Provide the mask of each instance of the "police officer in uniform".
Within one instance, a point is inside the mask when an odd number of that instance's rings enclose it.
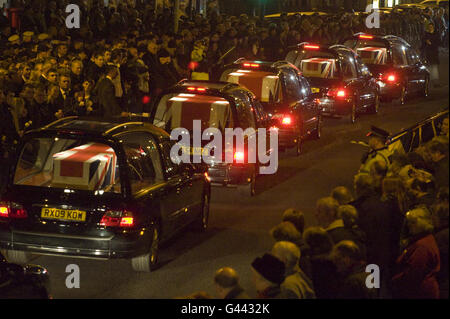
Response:
[[[385,162],[387,167],[389,167],[390,163],[391,152],[388,148],[386,144],[387,140],[391,133],[376,127],[372,126],[371,131],[366,135],[369,137],[369,141],[368,141],[370,149],[362,158],[362,164],[359,171],[359,174],[369,174],[371,165],[377,161],[381,161]]]

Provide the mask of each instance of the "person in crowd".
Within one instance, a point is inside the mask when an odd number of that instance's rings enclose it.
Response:
[[[317,201],[316,208],[316,218],[318,221],[320,226],[326,229],[332,240],[334,244],[335,244],[343,240],[351,240],[357,242],[363,246],[364,239],[359,237],[356,232],[350,227],[345,227],[344,222],[338,213],[339,206],[338,202],[331,197],[325,197]]]
[[[218,298],[223,299],[248,299],[250,298],[244,290],[239,283],[239,276],[237,272],[233,268],[227,267],[223,267],[216,271],[214,278],[214,282]]]
[[[304,241],[308,245],[311,265],[311,273],[310,277],[312,280],[315,293],[318,299],[335,299],[337,292],[337,272],[336,267],[329,256],[331,252],[333,245],[332,239],[325,229],[318,227],[308,227],[303,234]]]
[[[438,33],[435,29],[435,26],[433,22],[429,22],[426,27],[426,31],[422,39],[422,45],[421,47],[422,53],[426,60],[429,65],[430,74],[432,83],[436,87],[440,87],[440,83],[439,66],[440,63],[439,58],[439,47],[441,46],[441,42],[440,37]]]
[[[359,174],[370,174],[370,170],[373,162],[377,161],[381,161],[385,163],[388,168],[390,164],[390,158],[391,154],[386,145],[386,141],[390,134],[388,132],[376,127],[372,126],[371,130],[368,134],[369,139],[368,142],[370,149],[362,158],[362,164],[359,170]]]
[[[350,204],[356,208],[359,216],[358,221],[359,228],[366,234],[367,262],[370,264],[376,264],[380,266],[380,269],[387,269],[389,262],[389,255],[388,251],[390,246],[389,235],[391,222],[389,209],[383,205],[380,197],[374,189],[374,184],[373,179],[370,175],[364,174],[358,174],[355,179],[355,191],[356,199]]]
[[[440,270],[437,275],[438,285],[439,283],[440,297],[442,299],[448,299],[449,295],[449,213],[448,190],[447,186],[446,191],[447,196],[445,200],[437,200],[437,204],[433,208],[432,216],[433,220],[434,228],[434,235],[437,245],[439,249],[440,259]]]
[[[252,262],[251,267],[253,275],[253,282],[257,292],[257,299],[286,299],[287,295],[285,289],[282,289],[281,285],[285,279],[285,266],[283,262],[270,254],[265,253],[262,257],[258,257]]]
[[[275,244],[272,249],[271,254],[283,262],[285,266],[285,279],[281,286],[284,288],[289,299],[315,299],[315,294],[312,287],[313,285],[311,280],[302,270],[299,266],[299,263],[301,252],[297,245],[290,242],[280,241]]]
[[[437,188],[444,187],[449,187],[449,144],[444,143],[437,140],[432,140],[427,146],[429,150],[430,156],[433,163],[433,167],[435,180]]]
[[[353,196],[351,192],[347,187],[343,186],[339,186],[335,188],[331,192],[330,196],[335,199],[338,203],[340,205],[346,205],[353,201],[354,200]]]
[[[371,175],[373,182],[373,187],[376,193],[381,195],[382,189],[382,183],[384,178],[386,177],[388,169],[387,165],[385,161],[377,160],[371,164],[369,171],[370,176]]]
[[[416,208],[406,213],[406,225],[409,237],[407,245],[403,252],[398,258],[396,262],[397,270],[392,278],[393,290],[393,297],[404,299],[439,299],[439,287],[437,279],[437,275],[440,270],[440,253],[433,233],[433,225],[430,212],[425,208]]]
[[[345,240],[334,245],[330,257],[336,266],[338,276],[338,286],[336,298],[339,299],[373,299],[377,298],[377,290],[369,288],[366,284],[366,281],[368,274],[365,270],[365,263],[359,248],[354,242]]]
[[[115,96],[115,89],[113,81],[118,75],[118,70],[116,66],[107,66],[105,70],[106,75],[98,84],[96,88],[97,89],[98,105],[98,115],[104,117],[108,117],[117,116],[122,114],[122,109],[119,104],[118,100]]]
[[[98,50],[93,56],[91,61],[88,62],[86,69],[86,73],[85,75],[87,79],[92,79],[96,84],[99,80],[106,72],[105,68],[104,53],[102,50]]]
[[[72,61],[71,66],[71,84],[74,91],[77,92],[82,90],[82,86],[84,81],[83,70],[83,64],[81,60],[76,60],[76,59]]]

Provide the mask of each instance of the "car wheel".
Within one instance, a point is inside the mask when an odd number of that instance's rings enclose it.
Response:
[[[158,261],[159,244],[160,240],[160,233],[159,228],[155,223],[152,227],[152,231],[151,235],[152,239],[150,244],[149,251],[147,254],[132,258],[131,262],[133,270],[139,272],[150,272],[156,269]]]
[[[256,171],[253,171],[251,178],[251,181],[247,184],[238,186],[238,189],[241,195],[245,196],[249,196],[250,195],[252,197],[256,195]]]
[[[31,257],[32,259],[31,253],[26,252],[22,251],[12,250],[7,250],[5,256],[6,260],[10,263],[18,264],[20,265],[24,265],[31,261]]]
[[[406,86],[404,85],[402,85],[400,97],[399,101],[400,105],[404,105],[406,103],[407,91]]]
[[[197,219],[194,223],[194,231],[199,232],[205,232],[208,228],[209,221],[210,207],[210,199],[209,195],[205,193],[203,196],[202,203],[202,209],[200,214],[197,218]]]
[[[378,94],[377,93],[375,100],[375,101],[372,107],[371,106],[370,112],[373,114],[378,114],[380,105],[380,98]]]
[[[356,97],[353,101],[350,115],[350,121],[353,125],[354,123],[355,125],[357,116],[356,105]]]
[[[429,95],[430,82],[429,78],[426,78],[425,81],[423,90],[422,95],[424,97],[428,97]]]

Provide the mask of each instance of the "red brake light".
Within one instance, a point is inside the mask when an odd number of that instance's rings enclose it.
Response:
[[[285,116],[284,118],[283,116],[282,123],[284,125],[290,125],[292,122],[292,120],[290,116]]]
[[[187,90],[191,92],[196,92],[194,91],[201,92],[206,92],[206,88],[202,87],[188,87]]]
[[[305,50],[306,49],[313,50],[318,50],[320,47],[317,45],[304,45]]]
[[[234,155],[234,160],[237,162],[243,162],[245,158],[245,156],[243,152],[235,152]]]
[[[391,74],[387,76],[387,81],[390,82],[395,82],[396,80],[396,76],[392,74]]]
[[[0,203],[0,217],[7,218],[14,218],[18,219],[27,218],[27,213],[26,211],[21,204],[13,203],[15,202],[12,202],[8,203]]]
[[[0,217],[5,217],[5,218],[9,217],[10,213],[9,215],[9,206],[3,205],[1,205],[0,208]]]
[[[359,38],[364,39],[373,39],[374,37],[370,35],[359,35]]]
[[[346,95],[346,94],[345,90],[341,90],[337,91],[336,97],[337,96],[338,97],[345,97]]]
[[[259,68],[260,66],[260,64],[256,63],[243,63],[243,66],[247,68]]]
[[[147,104],[150,103],[150,99],[151,100],[149,96],[145,95],[147,96],[145,96],[142,98],[142,102],[143,104]]]
[[[347,93],[345,89],[330,89],[327,94],[327,96],[332,97],[341,98],[345,98],[347,95]]]
[[[125,211],[124,212],[120,211],[108,211],[102,218],[100,222],[100,225],[106,227],[119,227],[126,228],[133,227],[134,225],[134,218],[131,212]]]

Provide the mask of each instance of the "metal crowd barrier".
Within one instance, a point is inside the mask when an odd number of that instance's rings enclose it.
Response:
[[[448,108],[412,126],[400,132],[392,135],[388,138],[387,145],[392,153],[396,151],[403,153],[411,152],[422,144],[432,140],[435,137],[440,135],[443,120],[449,116],[449,110]]]

